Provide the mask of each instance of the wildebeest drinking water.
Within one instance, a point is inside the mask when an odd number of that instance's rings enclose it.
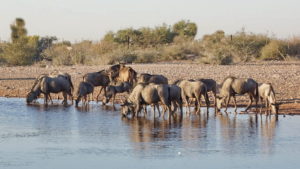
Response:
[[[195,98],[196,100],[195,105],[196,103],[196,113],[200,113],[201,103],[201,96],[204,96],[207,108],[207,114],[208,112],[209,104],[209,100],[207,92],[207,88],[205,84],[204,83],[200,81],[188,80],[178,80],[173,83],[175,84],[181,88],[181,94],[182,100],[186,102],[189,114],[190,112],[190,108],[189,99],[191,98]]]
[[[101,86],[99,93],[96,98],[97,103],[98,101],[98,99],[100,95],[102,90],[104,89],[104,95],[106,95],[106,91],[105,87],[109,85],[110,82],[109,77],[105,70],[100,70],[102,71],[96,72],[88,73],[83,76],[83,80],[84,82],[88,82],[92,84],[94,87],[99,86]]]
[[[94,88],[93,84],[92,84],[88,82],[81,82],[79,85],[77,92],[77,98],[75,104],[77,108],[78,104],[82,97],[84,98],[84,103],[82,104],[86,105],[89,102],[90,98],[89,100],[88,95],[92,95],[93,98],[93,94]]]
[[[227,107],[231,97],[233,97],[233,99],[235,107],[235,113],[237,109],[235,94],[236,95],[237,94],[242,95],[246,93],[249,95],[249,103],[246,108],[245,111],[247,111],[250,107],[252,103],[253,99],[255,99],[256,107],[257,109],[258,96],[259,98],[258,89],[258,85],[256,81],[250,78],[245,78],[247,79],[232,77],[231,76],[226,78],[225,79],[221,85],[220,94],[217,98],[217,106],[218,110],[220,110],[223,102],[225,101],[225,112],[227,111]]]
[[[104,101],[103,101],[105,104],[108,103],[111,98],[113,98],[112,103],[114,106],[115,97],[117,93],[129,92],[131,90],[132,86],[129,82],[123,82],[119,85],[110,85],[106,87],[106,95]]]
[[[269,115],[269,109],[271,112],[272,113],[277,115],[278,114],[279,104],[277,103],[276,102],[275,92],[272,85],[269,83],[263,83],[258,86],[259,94],[259,95],[261,103],[260,114],[261,112],[263,103],[261,102],[265,101],[266,109],[266,115]]]
[[[169,98],[169,94],[168,85],[163,84],[159,85],[151,83],[149,84],[145,84],[139,83],[133,90],[125,102],[121,105],[122,107],[122,112],[123,116],[126,116],[131,113],[133,117],[137,115],[141,110],[143,105],[146,105],[157,104],[160,102],[165,106],[169,112],[169,119],[171,118],[170,114],[172,114],[173,116],[171,109],[171,104]]]
[[[36,79],[36,80],[31,90],[27,95],[26,101],[27,103],[31,103],[32,101],[37,99],[40,94],[43,93],[44,95],[44,103],[48,105],[48,100],[50,93],[56,93],[63,92],[63,99],[64,97],[63,103],[67,105],[67,95],[71,96],[73,98],[72,94],[73,86],[70,75],[66,74],[59,74],[55,77],[52,77],[47,75],[43,75]],[[72,98],[72,102],[73,104],[73,100]]]

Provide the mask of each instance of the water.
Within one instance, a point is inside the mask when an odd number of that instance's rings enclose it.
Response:
[[[8,98],[0,98],[0,168],[44,169],[63,168],[81,169],[86,168],[144,168],[179,168],[239,168],[262,169],[266,168],[291,169],[298,168],[300,164],[300,116],[280,116],[277,123],[273,116],[271,119],[263,117],[256,120],[254,115],[237,115],[236,117],[232,114],[214,116],[213,109],[208,118],[204,112],[199,116],[184,117],[181,121],[154,120],[150,117],[131,120],[121,118],[119,111],[115,111],[109,106],[104,106],[94,103],[87,110],[81,108],[77,109],[73,106],[65,107],[58,105],[51,105],[47,107],[41,105],[27,106],[24,99]]]

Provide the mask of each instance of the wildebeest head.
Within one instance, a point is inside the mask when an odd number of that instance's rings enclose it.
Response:
[[[33,101],[37,99],[40,94],[40,91],[38,90],[36,91],[31,91],[27,94],[26,99],[27,104],[29,104],[33,102]]]
[[[126,100],[122,105],[121,103],[121,113],[123,117],[125,117],[130,114],[134,112],[134,105]]]

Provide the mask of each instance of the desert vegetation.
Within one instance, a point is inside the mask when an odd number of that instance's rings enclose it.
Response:
[[[300,56],[300,37],[295,37],[287,39],[281,39],[265,34],[256,34],[248,32],[243,29],[233,34],[226,34],[223,30],[218,30],[211,34],[205,35],[199,39],[195,38],[198,30],[197,25],[189,20],[182,20],[172,25],[163,24],[159,26],[153,27],[131,28],[121,29],[115,32],[107,32],[101,40],[95,42],[88,40],[72,43],[68,41],[60,41],[55,37],[41,37],[37,35],[31,36],[27,35],[27,31],[25,21],[21,18],[17,18],[10,26],[11,30],[11,40],[8,42],[4,41],[0,42],[0,63],[3,65],[27,65],[38,64],[43,65],[47,64],[60,65],[97,65],[112,64],[120,62],[133,63],[149,63],[167,61],[184,60],[208,64],[219,64],[224,65],[254,61],[258,62],[264,60],[299,60]]]

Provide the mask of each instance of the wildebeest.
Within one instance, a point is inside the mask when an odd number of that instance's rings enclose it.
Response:
[[[169,100],[170,100],[172,105],[173,105],[174,110],[173,111],[175,112],[179,106],[181,116],[183,114],[182,107],[181,89],[179,86],[173,84],[169,84],[171,85],[168,85],[169,91]]]
[[[87,103],[88,101],[89,103],[88,95],[90,95],[91,93],[93,99],[93,94],[94,88],[93,84],[92,84],[88,82],[80,82],[79,86],[78,87],[77,94],[77,98],[75,102],[75,104],[77,108],[78,104],[83,96],[84,100],[83,104],[86,105]]]
[[[122,106],[122,112],[123,116],[126,116],[131,113],[133,117],[137,115],[140,112],[143,105],[149,105],[156,104],[156,105],[160,102],[165,106],[169,112],[169,119],[171,118],[170,114],[172,114],[171,108],[171,104],[169,98],[169,92],[168,85],[163,84],[159,84],[161,85],[151,83],[149,84],[145,84],[139,83],[133,90],[129,96],[127,100],[125,100],[124,104],[120,105]]]
[[[27,95],[26,101],[27,103],[31,103],[32,101],[37,99],[37,98],[42,92],[44,95],[44,103],[47,104],[48,104],[48,100],[50,93],[56,93],[63,92],[63,99],[64,97],[63,103],[66,104],[67,104],[67,95],[71,96],[72,98],[72,104],[73,102],[73,98],[72,94],[73,86],[71,79],[71,78],[68,74],[66,75],[61,74],[63,75],[57,75],[57,77],[51,77],[47,75],[43,75],[36,79],[36,80],[31,90]]]
[[[260,100],[261,102],[260,114],[262,110],[262,102],[265,101],[266,111],[266,115],[269,115],[269,109],[271,112],[272,113],[277,115],[278,113],[279,105],[280,104],[276,103],[275,92],[272,85],[269,83],[261,83],[258,88]]]
[[[178,80],[173,83],[175,84],[181,88],[181,94],[182,100],[186,102],[189,113],[190,113],[190,106],[189,99],[191,98],[195,98],[196,100],[195,105],[196,103],[196,113],[200,113],[201,103],[201,96],[204,96],[207,108],[207,114],[208,112],[209,104],[209,100],[207,92],[207,88],[205,84],[204,83],[200,81],[182,80]]]
[[[128,82],[132,85],[136,82],[136,78],[137,74],[135,70],[133,68],[126,66],[124,65],[126,64],[117,64],[112,66],[107,70],[106,71],[112,83],[113,81],[114,83],[121,82]]]
[[[117,78],[119,76],[119,72],[121,68],[125,67],[125,64],[123,63],[118,63],[120,64],[116,64],[109,67],[106,71],[110,79],[110,81],[114,81],[116,77]]]
[[[211,79],[205,79],[201,78],[199,79],[195,79],[202,82],[206,85],[207,89],[207,92],[212,92],[213,94],[214,100],[214,104],[216,108],[216,100],[217,96],[216,98],[217,92],[217,84],[215,80]]]
[[[99,93],[96,98],[97,103],[98,101],[99,95],[100,95],[102,90],[104,89],[104,95],[106,95],[106,86],[108,86],[110,82],[108,74],[104,71],[106,70],[102,70],[98,72],[96,72],[88,73],[83,76],[83,80],[84,82],[88,82],[92,84],[94,87],[99,86],[101,86]]]
[[[115,85],[117,86],[110,85],[106,87],[106,94],[105,98],[103,102],[106,103],[108,103],[111,98],[113,98],[112,103],[114,106],[115,97],[117,93],[129,92],[131,90],[132,86],[129,82],[123,82],[119,85]]]
[[[139,74],[137,79],[137,83],[148,83],[163,84],[168,84],[168,80],[165,76],[161,75],[154,75],[156,74],[152,75],[147,73],[143,73]]]
[[[217,105],[218,111],[220,110],[223,102],[225,101],[226,103],[225,107],[225,112],[227,111],[227,107],[231,97],[233,97],[235,108],[235,113],[237,109],[235,94],[236,95],[237,94],[242,95],[246,93],[248,93],[250,99],[248,104],[245,110],[246,112],[250,107],[252,103],[254,97],[256,105],[257,108],[258,97],[259,99],[258,83],[254,80],[250,78],[245,78],[247,79],[242,78],[238,78],[230,76],[230,77],[225,78],[221,86],[220,93],[219,97],[218,95],[217,98]]]

